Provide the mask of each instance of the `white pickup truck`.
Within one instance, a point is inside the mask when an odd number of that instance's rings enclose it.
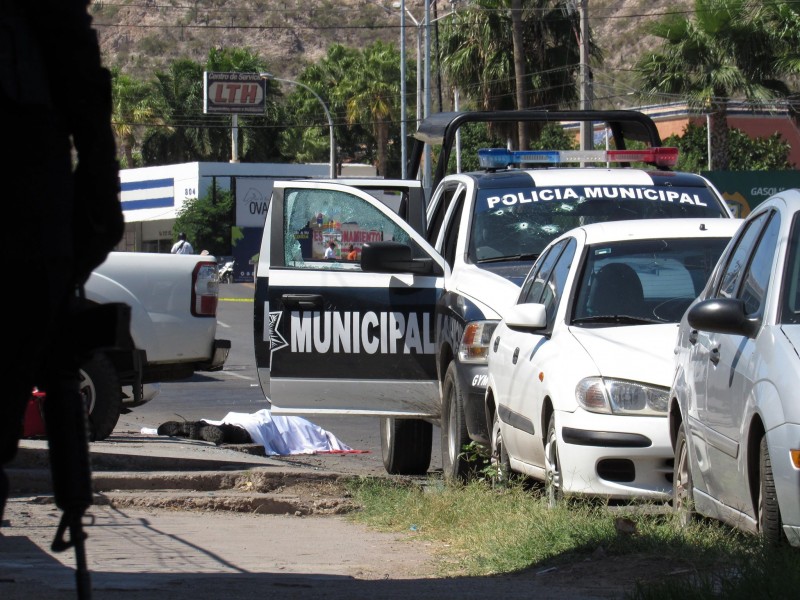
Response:
[[[99,350],[82,366],[82,390],[89,410],[90,436],[92,440],[103,440],[112,432],[122,412],[151,400],[158,391],[152,384],[188,378],[198,371],[216,371],[222,369],[230,349],[230,340],[216,339],[219,281],[217,261],[213,256],[120,252],[112,252],[93,273],[85,285],[85,297],[96,304],[123,303],[130,306],[130,332],[135,347],[131,350]]]

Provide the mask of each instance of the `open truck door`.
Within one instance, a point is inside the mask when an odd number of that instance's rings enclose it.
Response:
[[[435,307],[442,290],[446,266],[444,261],[419,233],[373,195],[350,186],[309,180],[276,182],[265,225],[256,278],[255,305],[255,348],[260,384],[275,414],[314,415],[369,415],[383,417],[387,428],[409,421],[409,445],[419,446],[427,435],[427,450],[399,452],[397,460],[410,461],[424,473],[430,461],[430,424],[441,416],[434,347]],[[357,260],[347,260],[350,244],[355,248]],[[334,258],[325,258],[325,250],[333,247]],[[409,464],[397,466],[408,472]]]

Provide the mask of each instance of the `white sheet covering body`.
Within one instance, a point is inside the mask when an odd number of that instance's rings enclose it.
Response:
[[[323,452],[349,452],[354,450],[339,440],[336,436],[303,418],[294,416],[272,416],[268,409],[263,409],[253,413],[244,413],[230,412],[220,421],[202,419],[207,423],[217,425],[225,423],[242,427],[247,430],[254,443],[262,445],[265,449],[266,455],[278,455],[313,454]]]

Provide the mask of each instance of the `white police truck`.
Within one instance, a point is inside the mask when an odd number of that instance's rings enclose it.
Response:
[[[467,479],[477,463],[465,448],[471,441],[488,448],[490,427],[484,406],[488,343],[504,309],[515,303],[521,282],[546,243],[575,226],[600,221],[674,217],[732,218],[720,193],[702,176],[672,171],[678,150],[662,147],[656,127],[646,115],[633,111],[499,111],[493,112],[440,113],[421,123],[409,161],[409,173],[417,173],[425,143],[438,146],[434,188],[426,202],[419,181],[276,181],[265,224],[256,279],[254,318],[255,353],[261,387],[275,414],[321,415],[370,415],[380,417],[383,463],[391,474],[425,474],[430,466],[434,423],[441,428],[443,473],[447,479]],[[613,134],[613,149],[594,151],[517,151],[486,149],[479,152],[480,171],[445,175],[458,127],[471,122],[538,122],[601,122]],[[335,258],[324,258],[331,241],[335,247]],[[627,149],[629,140],[641,142],[642,149]],[[352,244],[357,257],[347,259]]]

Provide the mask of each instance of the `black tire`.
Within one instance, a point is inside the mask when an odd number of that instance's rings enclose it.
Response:
[[[432,426],[429,422],[419,419],[382,418],[380,424],[380,433],[383,463],[387,473],[401,475],[421,475],[426,474],[430,465],[432,450]]]
[[[545,440],[545,494],[550,508],[554,508],[563,501],[564,496],[563,487],[563,478],[561,470],[560,463],[555,422],[555,412],[550,417],[548,425],[547,436]]]
[[[697,518],[695,510],[693,491],[693,485],[690,460],[684,424],[682,422],[677,431],[674,455],[673,480],[673,508],[678,516],[679,523],[683,526],[687,526]]]
[[[760,443],[759,454],[759,492],[757,509],[758,529],[765,543],[771,546],[779,546],[783,541],[783,534],[782,523],[768,448],[766,436],[763,436]]]
[[[82,367],[80,371],[80,390],[87,408],[89,425],[89,437],[93,441],[106,439],[113,431],[120,416],[122,405],[122,391],[117,372],[113,364],[105,354],[96,352]]]
[[[500,429],[500,420],[496,411],[493,420],[491,436],[492,444],[491,460],[492,468],[492,481],[493,487],[502,488],[508,486],[514,478],[511,468],[509,457],[502,439],[502,433]]]
[[[470,463],[463,447],[471,442],[465,421],[463,396],[456,375],[455,363],[451,361],[446,372],[442,388],[441,452],[444,479],[451,481],[468,481],[476,470],[480,469],[484,465]]]

